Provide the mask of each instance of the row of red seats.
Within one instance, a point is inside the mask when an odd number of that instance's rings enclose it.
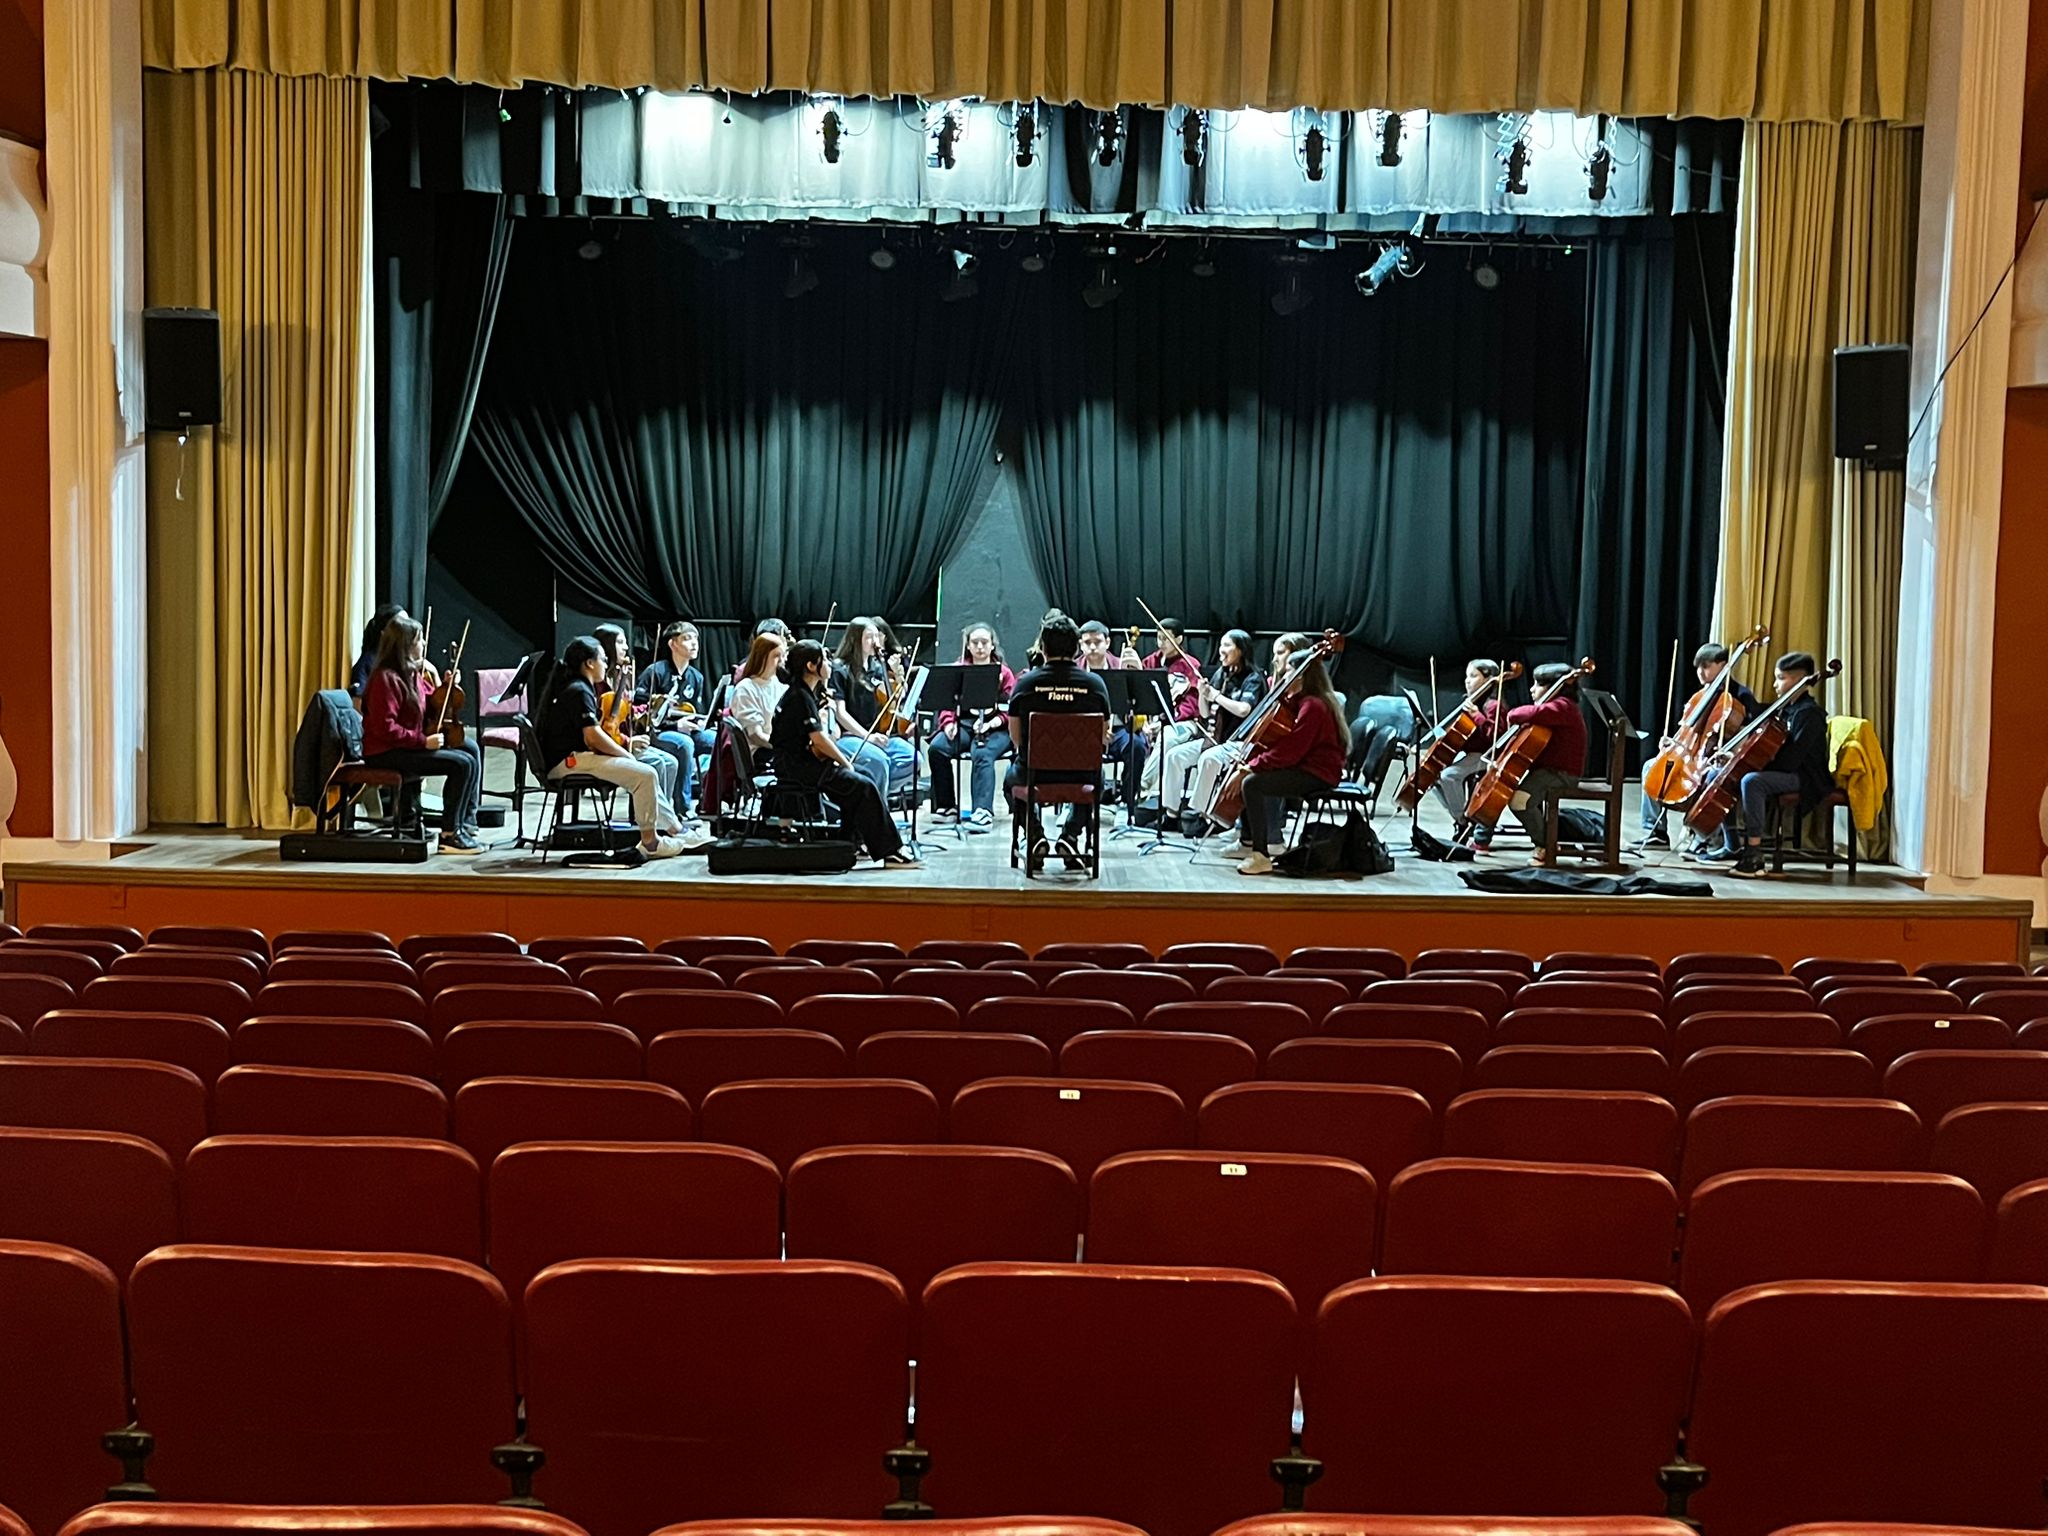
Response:
[[[1299,1379],[1302,1453],[1324,1463],[1317,1499],[1340,1508],[1500,1514],[1654,1513],[1679,1441],[1710,1479],[1690,1510],[1719,1536],[1755,1536],[1822,1513],[2016,1526],[2039,1518],[2048,1443],[2048,1289],[2028,1286],[1797,1282],[1734,1292],[1699,1327],[1676,1292],[1628,1281],[1398,1277],[1357,1281],[1330,1294],[1307,1334],[1279,1283],[1242,1270],[978,1263],[941,1273],[923,1291],[914,1437],[929,1463],[912,1489],[891,1489],[881,1456],[905,1438],[912,1311],[902,1286],[882,1270],[831,1261],[654,1262],[604,1259],[551,1266],[525,1293],[524,1441],[546,1453],[532,1492],[596,1536],[638,1536],[671,1520],[725,1514],[872,1518],[895,1492],[957,1517],[1062,1505],[1170,1536],[1195,1536],[1275,1503],[1268,1462],[1286,1450]],[[486,1502],[503,1491],[489,1457],[515,1433],[511,1303],[496,1278],[455,1260],[191,1246],[160,1249],[139,1262],[126,1289],[126,1339],[135,1422],[154,1439],[147,1480],[169,1498],[281,1503]],[[0,1244],[0,1290],[15,1366],[0,1383],[11,1501],[37,1524],[95,1497],[100,1431],[126,1417],[121,1293],[112,1273],[67,1249]]]

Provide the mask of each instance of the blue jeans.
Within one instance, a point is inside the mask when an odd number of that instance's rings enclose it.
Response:
[[[652,744],[677,762],[677,789],[678,811],[694,803],[699,758],[708,756],[715,747],[716,737],[714,732],[707,730],[694,731],[667,729],[656,735]]]
[[[999,729],[980,741],[974,741],[969,731],[962,729],[955,734],[942,733],[934,737],[927,748],[931,774],[931,797],[933,810],[950,810],[958,807],[953,764],[961,757],[971,755],[970,793],[973,810],[992,812],[995,789],[995,764],[1013,752],[1013,744],[1006,729]]]
[[[839,739],[837,745],[848,760],[853,771],[870,782],[881,797],[884,805],[888,805],[893,766],[890,755],[879,740],[864,741],[858,736],[844,736]]]
[[[1740,785],[1740,795],[1744,833],[1747,838],[1762,839],[1767,828],[1769,803],[1778,796],[1798,792],[1800,788],[1798,774],[1786,771],[1761,770],[1744,775]]]

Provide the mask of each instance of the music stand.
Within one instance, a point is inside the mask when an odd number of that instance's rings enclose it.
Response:
[[[925,667],[921,698],[921,709],[932,714],[935,724],[937,715],[951,711],[965,723],[971,716],[996,708],[1001,702],[1001,666],[994,663],[982,664],[959,663]],[[956,845],[965,841],[965,817],[955,830]],[[923,718],[920,714],[919,727],[923,730]]]
[[[1142,669],[1124,668],[1100,673],[1108,686],[1114,712],[1123,717],[1127,731],[1133,718],[1140,714],[1167,720],[1175,718],[1170,686],[1174,674],[1166,669]],[[1153,837],[1141,854],[1162,845],[1165,838],[1165,813],[1162,796],[1162,806]],[[1137,805],[1126,805],[1125,824],[1110,835],[1113,841],[1133,831],[1143,831],[1131,821]],[[1164,753],[1163,734],[1155,749]],[[1161,782],[1163,787],[1164,765],[1161,761]]]

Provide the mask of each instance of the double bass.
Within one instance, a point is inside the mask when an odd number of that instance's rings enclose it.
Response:
[[[1259,746],[1277,741],[1290,733],[1294,722],[1291,710],[1283,707],[1291,690],[1312,663],[1343,652],[1346,638],[1336,630],[1326,630],[1322,638],[1292,660],[1285,676],[1276,680],[1269,694],[1249,712],[1224,745],[1231,756],[1231,765],[1219,774],[1208,805],[1203,808],[1204,815],[1219,826],[1231,826],[1243,815],[1243,788],[1251,753]]]
[[[1487,695],[1497,689],[1504,695],[1506,684],[1522,676],[1522,663],[1506,663],[1496,675],[1485,679],[1448,715],[1431,729],[1428,746],[1397,790],[1396,799],[1401,808],[1412,811],[1462,753],[1484,721]],[[1501,700],[1495,700],[1494,710],[1496,734],[1501,716]]]
[[[1699,791],[1685,818],[1685,826],[1705,838],[1721,828],[1738,804],[1742,777],[1769,765],[1790,735],[1782,717],[1794,701],[1821,682],[1837,677],[1844,667],[1840,659],[1831,659],[1822,673],[1806,675],[1790,686],[1743,730],[1718,751],[1703,772]]]
[[[1745,723],[1743,707],[1730,692],[1736,669],[1748,653],[1770,641],[1769,627],[1759,623],[1736,647],[1718,676],[1691,696],[1678,725],[1660,751],[1644,766],[1643,791],[1646,800],[1669,807],[1682,806],[1699,792],[1702,776],[1716,749]]]
[[[1466,809],[1466,821],[1493,828],[1509,806],[1525,777],[1552,740],[1551,728],[1537,724],[1523,724],[1514,727],[1494,745],[1488,769],[1475,784]],[[1597,670],[1593,659],[1584,657],[1576,667],[1566,672],[1533,701],[1537,706],[1548,702],[1582,677]]]

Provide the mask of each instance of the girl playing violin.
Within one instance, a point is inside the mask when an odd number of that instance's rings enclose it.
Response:
[[[1350,736],[1325,666],[1319,658],[1311,660],[1287,686],[1287,699],[1292,708],[1292,726],[1285,734],[1254,749],[1248,763],[1250,771],[1244,783],[1244,832],[1253,852],[1238,868],[1243,875],[1272,873],[1271,849],[1283,834],[1288,798],[1320,793],[1340,783]]]
[[[640,852],[647,858],[670,858],[684,851],[681,839],[665,834],[676,830],[672,810],[660,796],[657,770],[636,758],[601,727],[599,691],[606,678],[605,651],[595,637],[581,636],[569,642],[552,682],[539,726],[542,753],[549,765],[547,777],[553,782],[572,772],[601,779],[627,790],[640,837]]]
[[[437,777],[443,779],[440,853],[470,856],[482,851],[476,828],[482,781],[481,748],[474,737],[457,747],[449,744],[442,732],[427,732],[427,703],[437,681],[425,659],[423,626],[401,611],[385,625],[363,695],[363,760],[368,767],[396,771],[407,776],[400,807],[401,820],[408,820],[417,805],[420,778]]]
[[[908,782],[915,772],[915,752],[907,737],[870,735],[885,701],[901,684],[901,674],[887,624],[879,618],[857,617],[849,620],[837,652],[829,664],[827,710],[839,728],[838,745],[855,771],[870,779],[887,802],[892,786]]]
[[[607,666],[607,685],[615,694],[622,691],[629,697],[628,718],[632,716],[632,705],[645,703],[633,697],[634,685],[633,657],[625,631],[619,625],[601,624],[592,632]],[[663,805],[670,808],[677,804],[676,788],[679,768],[677,760],[669,754],[654,747],[644,731],[629,724],[624,744],[633,758],[656,771]],[[644,711],[639,722],[644,726]]]
[[[997,762],[1013,753],[1006,712],[1000,706],[968,722],[949,710],[937,715],[934,736],[928,748],[933,819],[940,824],[959,821],[954,764],[962,755],[971,758],[971,810],[966,823],[969,832],[986,833],[992,831]],[[1006,664],[992,626],[976,622],[963,631],[961,665],[995,665],[1000,667],[998,701],[1007,701],[1015,687],[1016,677]]]
[[[1251,637],[1243,629],[1227,630],[1218,642],[1216,666],[1198,682],[1195,692],[1198,729],[1165,748],[1160,779],[1162,808],[1170,812],[1187,810],[1189,782],[1204,757],[1231,736],[1264,692],[1265,680],[1253,658]]]

